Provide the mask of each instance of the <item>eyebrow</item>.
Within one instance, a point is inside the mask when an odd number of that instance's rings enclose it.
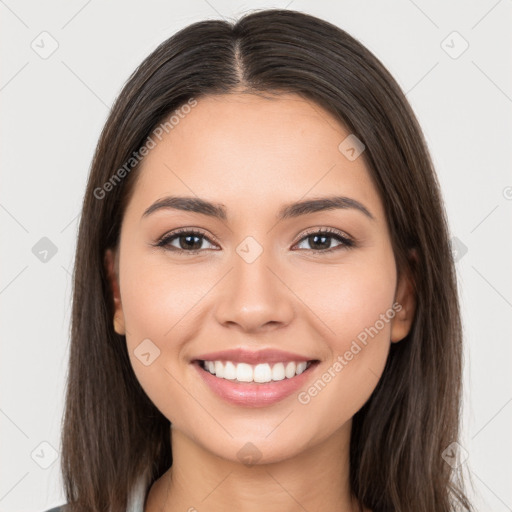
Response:
[[[284,205],[278,213],[278,221],[284,220],[322,211],[337,209],[354,209],[361,212],[371,220],[375,220],[375,218],[365,206],[356,200],[345,196],[331,196],[301,201]],[[172,209],[197,213],[219,219],[223,221],[227,221],[227,211],[225,205],[194,197],[169,196],[158,200],[146,209],[143,214],[142,218],[146,217],[156,211],[163,209]]]

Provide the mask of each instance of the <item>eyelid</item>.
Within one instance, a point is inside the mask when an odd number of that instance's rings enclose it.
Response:
[[[155,245],[158,245],[167,239],[174,238],[183,233],[200,235],[210,242],[214,242],[215,244],[220,245],[218,237],[214,234],[207,234],[203,229],[194,227],[186,227],[184,228],[178,228],[164,234],[157,240]],[[188,252],[194,252],[192,251],[185,251]]]
[[[295,240],[294,245],[296,244],[305,238],[310,235],[319,233],[323,234],[336,235],[342,238],[350,241],[355,243],[355,239],[351,236],[344,232],[340,230],[335,228],[325,227],[316,227],[312,228],[309,228],[305,231],[301,232],[300,236]]]

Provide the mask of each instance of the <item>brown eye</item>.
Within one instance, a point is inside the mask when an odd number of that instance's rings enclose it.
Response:
[[[339,248],[349,248],[354,246],[354,242],[349,238],[337,231],[329,229],[323,229],[325,230],[320,230],[310,233],[303,237],[299,243],[307,242],[310,248],[305,250],[311,250],[317,252],[325,252],[337,250]],[[331,248],[331,244],[333,239],[339,242],[337,246]]]
[[[202,249],[203,241],[206,240],[210,241],[202,232],[188,229],[183,229],[185,230],[176,231],[165,236],[156,244],[159,247],[163,247],[172,251],[183,252],[194,254],[198,252]],[[178,247],[172,245],[173,241],[178,241]]]

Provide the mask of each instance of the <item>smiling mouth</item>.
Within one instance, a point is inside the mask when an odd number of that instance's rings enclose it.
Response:
[[[289,380],[309,370],[310,367],[319,363],[319,360],[301,361],[292,361],[272,363],[262,363],[254,365],[229,361],[222,361],[218,360],[214,361],[198,360],[195,362],[205,371],[218,378],[241,383],[252,383],[261,384]]]

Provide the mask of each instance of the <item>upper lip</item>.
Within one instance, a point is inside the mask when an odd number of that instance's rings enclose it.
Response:
[[[290,352],[273,349],[264,349],[255,351],[242,348],[206,353],[198,356],[192,360],[211,361],[230,361],[240,363],[254,364],[265,363],[290,362],[290,361],[299,362],[315,361],[315,359],[310,357],[304,356]]]

